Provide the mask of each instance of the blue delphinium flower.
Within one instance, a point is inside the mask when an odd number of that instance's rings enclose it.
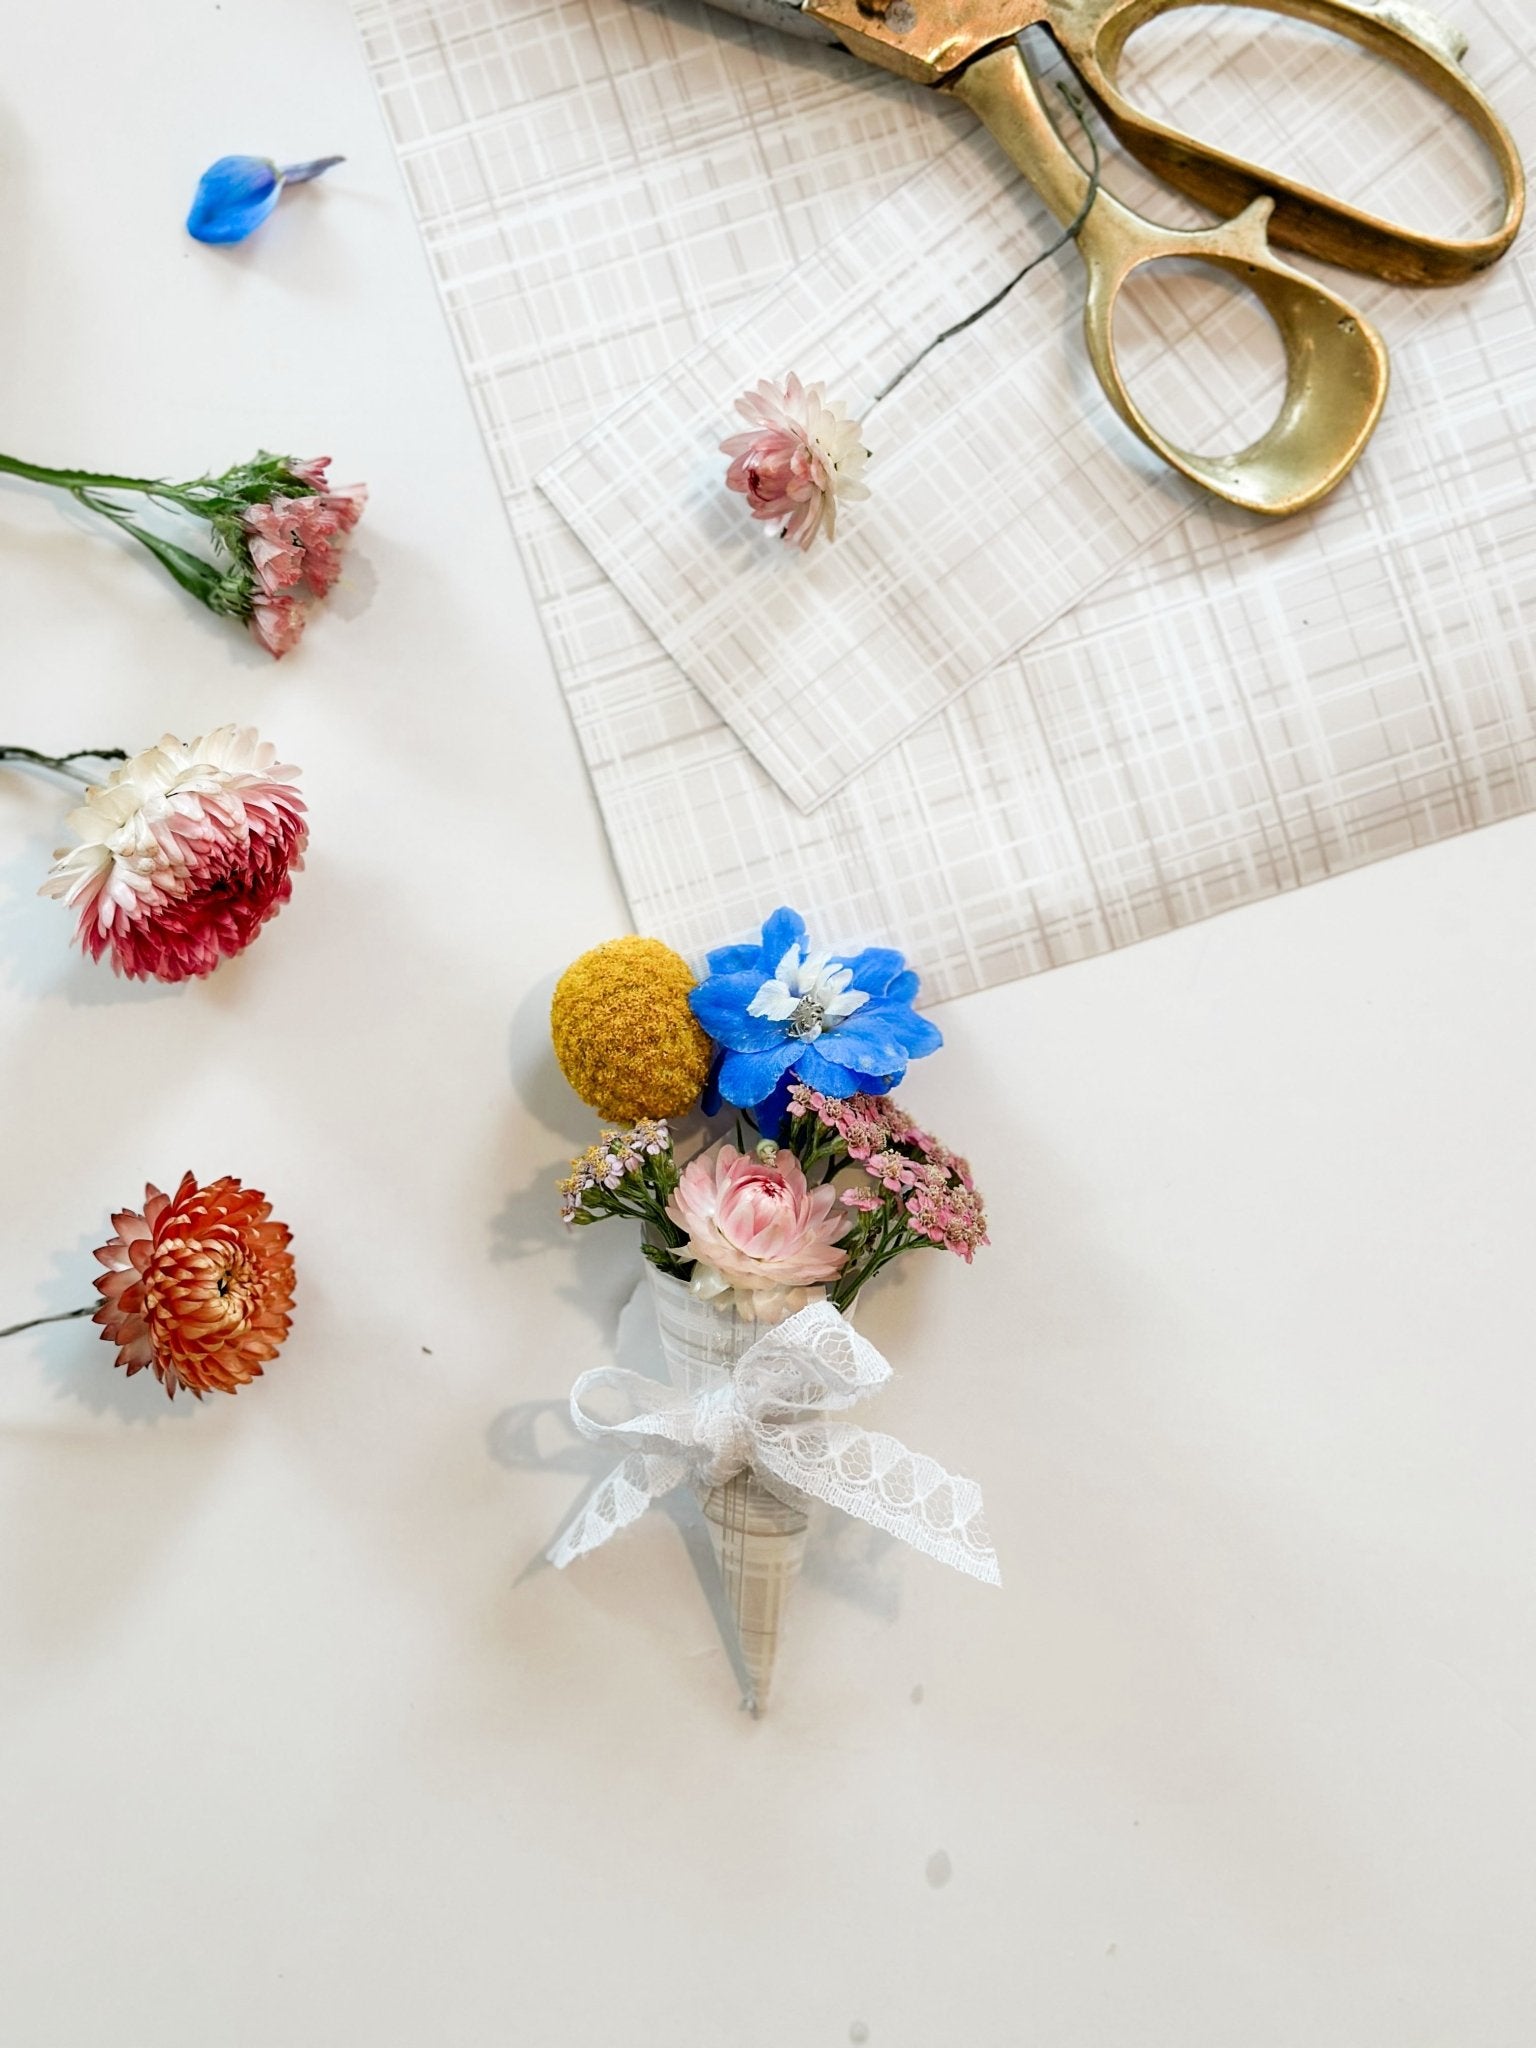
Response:
[[[899,952],[886,948],[867,948],[844,960],[811,948],[804,918],[782,906],[766,921],[758,942],[718,949],[707,956],[709,973],[689,996],[694,1015],[721,1052],[713,1085],[726,1102],[754,1112],[760,1127],[770,1131],[781,1119],[790,1083],[796,1079],[832,1098],[887,1093],[901,1081],[910,1060],[932,1053],[943,1043],[940,1031],[911,1007],[920,983]]]
[[[186,223],[189,234],[205,243],[224,244],[242,241],[269,216],[286,185],[307,182],[345,159],[336,155],[282,168],[269,158],[235,155],[219,159],[201,177]]]

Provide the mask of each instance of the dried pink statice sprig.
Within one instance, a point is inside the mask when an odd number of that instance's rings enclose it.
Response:
[[[861,475],[869,457],[858,422],[849,419],[842,404],[828,401],[821,383],[805,386],[793,372],[779,385],[766,379],[736,400],[736,410],[749,423],[749,431],[733,434],[719,445],[731,459],[726,479],[728,489],[745,497],[752,518],[777,526],[777,537],[804,551],[821,535],[834,540],[838,503],[864,500],[870,495]]]

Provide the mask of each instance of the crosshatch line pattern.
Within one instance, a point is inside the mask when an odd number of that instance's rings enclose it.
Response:
[[[932,96],[680,1],[667,12],[627,0],[358,0],[365,44],[484,431],[519,536],[636,922],[694,953],[792,899],[840,937],[883,937],[906,946],[938,998],[1056,966],[1536,805],[1536,567],[1529,458],[1536,314],[1528,259],[1507,263],[1467,292],[1414,298],[1351,280],[1345,290],[1384,322],[1399,371],[1389,416],[1358,479],[1311,519],[1268,528],[1204,505],[808,818],[783,796],[531,484],[534,476],[956,139],[965,117]],[[1463,7],[1476,73],[1508,115],[1529,126],[1536,94],[1507,6]],[[1351,126],[1343,107],[1316,129],[1319,149]],[[1253,62],[1291,46],[1267,24]],[[1115,187],[1147,203],[1117,163]]]
[[[1057,229],[989,139],[976,130],[591,431],[537,480],[670,655],[794,803],[812,810],[1000,661],[1019,650],[1190,510],[1191,496],[1115,419],[1075,347],[1082,283],[1068,258],[949,343],[871,417],[870,404],[892,376],[1056,239]],[[821,380],[867,423],[879,509],[845,516],[839,545],[802,556],[770,545],[721,486],[718,442],[739,393],[785,363]],[[1350,153],[1316,89],[1298,139],[1291,94],[1245,94],[1246,148],[1303,162],[1319,178],[1394,204],[1470,231],[1488,206],[1479,144],[1460,129],[1435,142],[1422,92],[1363,53],[1352,53],[1339,88],[1378,98],[1377,114]],[[1195,447],[1241,446],[1263,429],[1273,331],[1248,317],[1246,295],[1189,280],[1159,291],[1149,273],[1120,309],[1121,346],[1136,364],[1138,396],[1154,418],[1179,405],[1179,439]],[[1109,182],[1156,208],[1156,187],[1113,154]],[[1286,45],[1286,66],[1318,84],[1315,34]],[[1167,105],[1179,95],[1166,61],[1149,76],[1147,96]],[[1072,126],[1054,88],[1071,74],[1045,60],[1044,98]],[[1355,304],[1391,297],[1370,280],[1341,280]],[[1170,56],[1189,73],[1187,32]],[[1404,139],[1421,174],[1405,178]]]

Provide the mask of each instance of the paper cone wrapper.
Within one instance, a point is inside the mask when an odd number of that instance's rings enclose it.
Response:
[[[767,1704],[790,1597],[804,1560],[809,1525],[806,1513],[774,1494],[749,1470],[702,1495],[702,1504],[752,1691],[749,1704],[758,1712]],[[764,1332],[764,1327],[692,1294],[684,1283],[652,1267],[648,1269],[664,1360],[674,1385],[693,1395],[727,1382],[737,1361]]]

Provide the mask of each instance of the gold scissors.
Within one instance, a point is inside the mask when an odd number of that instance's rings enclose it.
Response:
[[[1483,139],[1503,187],[1503,217],[1493,233],[1453,241],[1409,231],[1186,135],[1136,110],[1118,90],[1117,73],[1128,40],[1150,19],[1202,0],[715,0],[729,11],[846,49],[907,79],[948,92],[972,108],[1063,226],[1082,220],[1075,236],[1086,267],[1085,339],[1093,369],[1117,413],[1169,466],[1219,498],[1276,517],[1312,506],[1336,486],[1359,458],[1381,414],[1389,378],[1386,347],[1372,324],[1347,301],[1273,254],[1270,239],[1323,261],[1398,282],[1423,285],[1462,282],[1503,255],[1520,229],[1525,177],[1512,139],[1493,108],[1460,67],[1465,42],[1407,0],[1236,0],[1236,4],[1313,23],[1389,59],[1432,92]],[[1286,355],[1286,391],[1276,418],[1264,435],[1237,454],[1205,457],[1170,442],[1136,406],[1117,363],[1112,324],[1116,299],[1132,271],[1170,256],[1196,260],[1227,272],[1255,294],[1277,326]],[[1048,114],[1017,41],[1024,29],[1045,26],[1123,146],[1167,183],[1228,218],[1208,230],[1182,231],[1152,223],[1091,182]]]

